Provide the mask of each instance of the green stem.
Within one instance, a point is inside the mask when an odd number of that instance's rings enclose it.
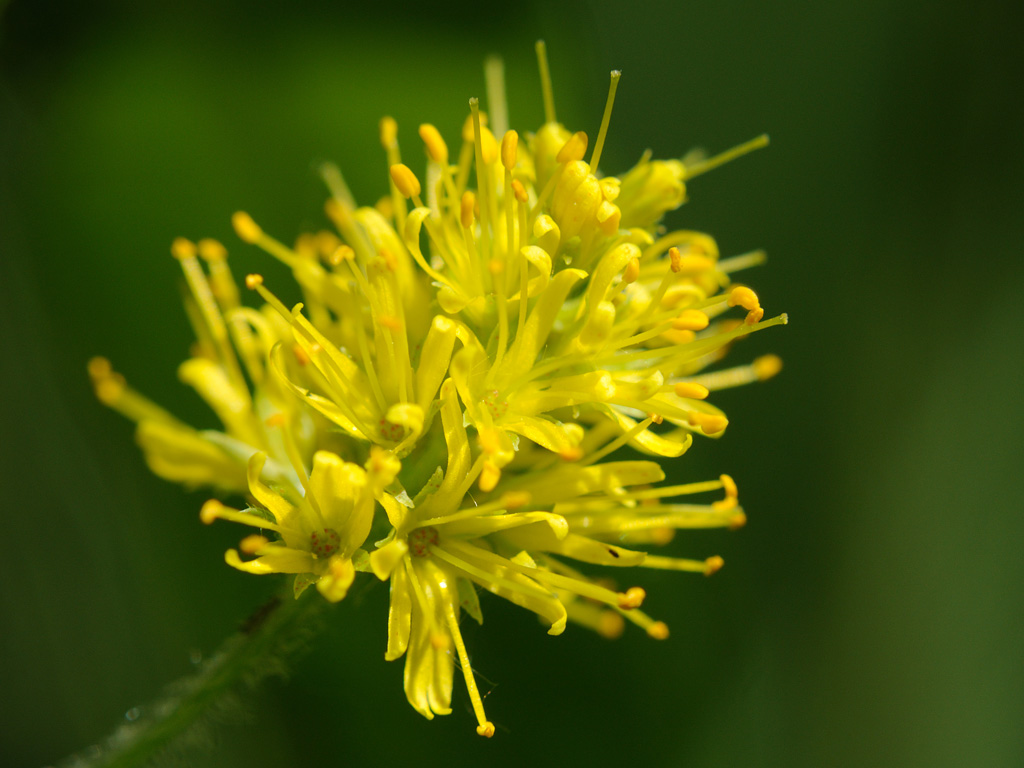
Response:
[[[309,593],[298,599],[293,597],[289,581],[289,589],[262,606],[248,618],[238,633],[228,638],[214,655],[202,662],[197,672],[172,684],[162,698],[145,707],[137,720],[122,725],[103,743],[84,754],[76,755],[61,763],[68,768],[130,768],[143,765],[173,743],[191,735],[202,722],[202,718],[227,696],[241,688],[251,688],[268,675],[284,673],[284,660],[294,656],[306,646],[308,638],[321,624],[313,620],[328,603],[318,595]]]

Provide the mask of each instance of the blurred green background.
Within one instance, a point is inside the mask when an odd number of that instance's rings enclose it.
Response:
[[[725,440],[698,442],[674,471],[683,480],[733,473],[751,522],[743,531],[678,537],[679,554],[723,554],[728,566],[712,579],[645,572],[649,610],[673,628],[671,640],[655,643],[636,630],[612,643],[577,629],[549,638],[532,617],[498,600],[485,600],[486,625],[465,632],[499,736],[487,743],[475,735],[464,691],[457,684],[453,715],[427,723],[404,702],[401,662],[385,663],[386,588],[364,578],[287,680],[272,682],[247,699],[184,764],[196,766],[634,764],[705,766],[1024,766],[1024,659],[1022,470],[1024,410],[1022,163],[1021,25],[1019,3],[881,0],[854,3],[594,2],[344,8],[338,3],[182,2],[178,5],[14,0],[0,17],[0,463],[4,544],[0,567],[0,765],[41,766],[102,739],[125,713],[189,670],[192,653],[210,653],[277,585],[227,569],[221,555],[239,534],[196,520],[203,493],[187,494],[147,473],[127,423],[95,402],[84,371],[88,357],[104,353],[140,389],[195,423],[211,423],[201,404],[174,376],[190,340],[168,246],[174,236],[221,238],[229,247],[236,274],[272,268],[231,233],[229,215],[242,207],[282,240],[324,223],[315,160],[337,160],[361,201],[374,201],[385,189],[385,162],[375,134],[379,116],[395,116],[407,158],[420,157],[414,126],[427,120],[454,136],[471,96],[483,93],[482,59],[493,51],[505,56],[512,125],[527,131],[543,119],[532,41],[548,40],[560,120],[595,135],[612,67],[624,72],[602,167],[623,171],[648,147],[664,158],[700,145],[715,152],[767,131],[772,147],[692,182],[688,204],[667,223],[713,233],[726,255],[764,247],[771,263],[748,276],[770,312],[788,311],[792,322],[741,345],[734,360],[775,350],[787,363],[778,379],[718,397],[732,421]]]

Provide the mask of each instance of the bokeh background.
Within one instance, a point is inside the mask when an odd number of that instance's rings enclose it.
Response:
[[[728,566],[712,579],[644,573],[650,611],[673,627],[671,640],[659,644],[634,631],[612,643],[574,628],[549,638],[532,617],[498,600],[485,600],[486,625],[466,635],[499,736],[479,740],[458,683],[452,715],[427,723],[403,701],[401,662],[385,663],[386,588],[365,578],[286,680],[263,685],[182,764],[198,766],[632,764],[704,766],[1024,766],[1024,583],[1022,485],[1024,400],[1022,171],[1021,21],[1017,3],[885,0],[850,3],[609,2],[345,6],[339,3],[177,2],[13,0],[0,16],[0,515],[0,765],[41,766],[102,739],[130,708],[154,699],[166,683],[188,672],[193,653],[208,653],[275,589],[275,583],[228,570],[220,558],[238,532],[197,523],[202,494],[187,494],[147,473],[126,422],[94,401],[84,370],[88,357],[105,353],[137,387],[197,424],[212,419],[174,375],[190,341],[168,245],[174,236],[222,238],[238,273],[273,269],[231,233],[229,215],[242,207],[282,240],[324,223],[315,160],[338,160],[359,199],[373,202],[385,189],[385,163],[375,130],[382,114],[397,118],[407,158],[419,157],[415,126],[427,120],[454,136],[471,95],[483,95],[482,59],[494,51],[505,56],[512,123],[521,130],[540,125],[542,110],[532,43],[548,40],[560,120],[595,134],[611,68],[624,71],[602,167],[627,169],[647,146],[665,158],[699,145],[716,152],[765,131],[772,147],[692,182],[689,202],[667,223],[712,232],[725,254],[764,247],[771,262],[748,277],[770,312],[788,311],[792,322],[738,346],[735,360],[775,350],[787,363],[778,379],[718,397],[732,419],[725,440],[699,442],[673,471],[683,480],[733,473],[751,522],[744,530],[676,538],[679,553],[724,555]]]

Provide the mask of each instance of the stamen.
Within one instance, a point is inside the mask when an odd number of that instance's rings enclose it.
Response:
[[[508,113],[505,86],[504,66],[501,57],[492,55],[487,57],[484,61],[487,102],[491,118],[492,128],[496,134],[504,134],[508,129]]]
[[[454,640],[459,660],[473,708],[479,724],[476,730],[479,735],[490,738],[494,735],[495,727],[486,717],[483,706],[482,701],[459,627],[452,602],[446,595],[443,601],[446,621],[453,640]]]
[[[425,145],[428,156],[431,160],[444,166],[448,164],[448,148],[436,127],[431,124],[426,123],[419,126],[419,134]]]
[[[556,116],[552,90],[552,83],[550,75],[545,42],[542,40],[538,40],[535,45],[536,52],[540,74],[545,116],[545,123],[556,123]]]
[[[750,152],[768,145],[770,139],[766,133],[756,138],[701,162],[689,167],[684,167],[684,175],[683,180],[687,181],[691,179]]]
[[[610,77],[610,86],[605,108],[603,115],[601,124],[590,163],[591,172],[596,173],[597,171],[605,140],[608,129],[618,83],[621,76],[621,71],[617,70],[612,70]]]
[[[252,555],[256,555],[262,549],[269,544],[269,539],[259,534],[251,534],[242,539],[239,544],[239,549],[243,554]]]

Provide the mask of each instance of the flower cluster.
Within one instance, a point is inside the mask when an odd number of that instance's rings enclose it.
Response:
[[[627,445],[652,457],[679,457],[695,436],[721,436],[728,418],[707,400],[711,391],[768,378],[780,369],[779,359],[768,355],[740,367],[710,371],[736,339],[787,320],[784,314],[767,320],[755,291],[731,281],[731,273],[763,261],[760,251],[722,260],[711,236],[688,230],[665,232],[660,219],[685,201],[687,180],[767,141],[763,137],[717,157],[659,161],[647,156],[620,177],[602,175],[598,167],[620,73],[613,71],[608,103],[589,162],[587,135],[557,123],[543,48],[538,46],[547,122],[523,138],[505,125],[500,63],[490,62],[491,120],[472,98],[456,156],[432,124],[418,127],[427,162],[420,176],[401,161],[395,121],[383,118],[379,131],[390,171],[389,193],[373,207],[357,207],[337,167],[322,168],[331,195],[324,210],[335,228],[301,236],[292,248],[269,236],[244,212],[232,218],[238,236],[288,265],[304,300],[286,307],[256,273],[243,281],[265,301],[260,308],[245,307],[220,242],[176,240],[172,247],[188,286],[186,306],[198,340],[178,375],[209,404],[224,428],[197,431],[135,391],[100,357],[88,367],[99,399],[137,422],[137,439],[153,472],[169,480],[246,499],[242,510],[213,499],[202,507],[201,521],[230,520],[254,529],[224,559],[246,573],[293,573],[295,597],[312,585],[330,601],[342,600],[360,571],[391,583],[386,658],[405,657],[405,691],[410,704],[426,717],[449,713],[456,663],[462,671],[482,736],[492,736],[459,627],[463,612],[481,622],[480,587],[533,612],[557,635],[572,621],[614,638],[631,621],[656,638],[667,638],[668,628],[639,610],[646,594],[638,585],[619,589],[607,569],[656,568],[711,574],[723,565],[720,557],[692,560],[647,553],[681,529],[741,526],[746,521],[731,477],[667,486],[658,461],[610,456]],[[716,499],[693,504],[682,497],[718,493]]]

